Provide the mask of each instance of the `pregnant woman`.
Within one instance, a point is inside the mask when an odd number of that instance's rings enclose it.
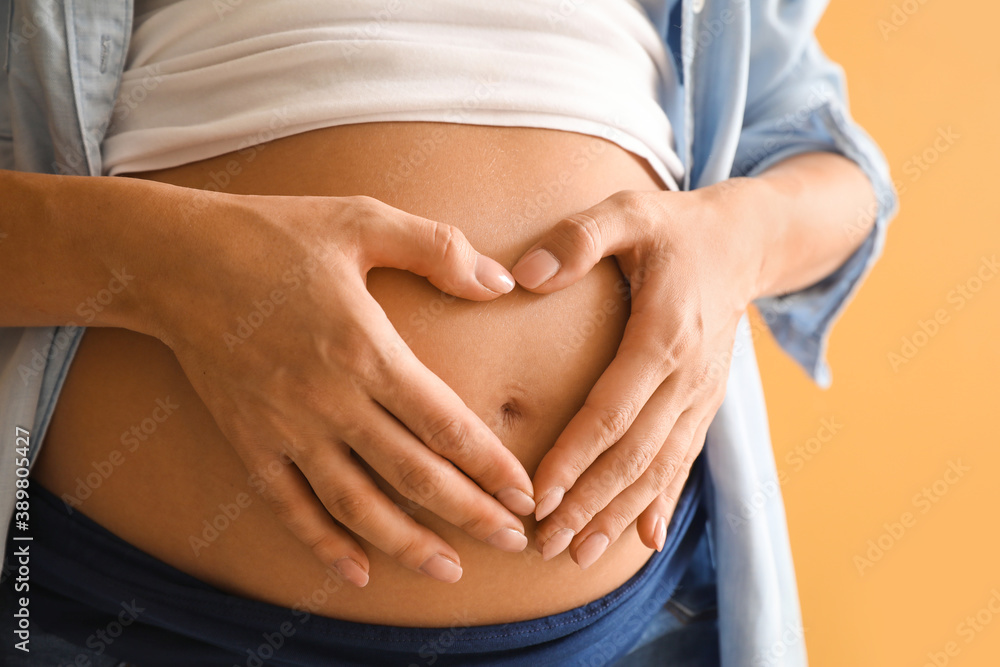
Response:
[[[745,529],[724,519],[768,473],[766,431],[739,323],[750,301],[757,300],[784,344],[818,376],[825,330],[877,253],[893,202],[880,156],[839,107],[838,78],[810,40],[819,11],[773,2],[718,11],[719,33],[697,31],[712,11],[652,2],[360,2],[137,0],[133,17],[94,15],[48,21],[97,35],[85,60],[95,78],[119,66],[113,99],[98,85],[79,101],[111,115],[96,140],[85,131],[75,155],[53,138],[47,145],[59,169],[104,176],[80,178],[1,173],[15,205],[4,216],[4,326],[62,326],[34,362],[38,339],[7,328],[4,396],[18,398],[9,418],[31,436],[32,477],[18,498],[31,531],[11,527],[7,565],[17,569],[22,537],[32,536],[31,601],[22,603],[16,577],[5,582],[4,618],[30,608],[36,652],[4,645],[12,664],[68,663],[161,665],[520,664],[661,664],[683,640],[662,628],[666,599],[718,571],[721,637],[703,634],[689,664],[745,662],[798,614],[790,572],[769,580],[789,559],[779,503]],[[23,50],[74,51],[44,28],[30,43],[17,42],[9,80],[12,128],[36,127],[31,105],[59,105],[26,93]],[[754,30],[748,65],[727,84],[748,99],[695,87],[711,51],[723,58]],[[10,166],[33,169],[25,130],[12,130]],[[730,582],[736,558],[764,582],[745,596]],[[733,612],[768,592],[758,627]],[[127,28],[129,50],[116,62],[115,17]],[[725,402],[757,415],[741,427],[726,413]],[[726,454],[754,449],[758,470]],[[714,458],[699,456],[708,431]],[[781,20],[795,31],[781,46]],[[761,566],[761,546],[778,554]],[[801,646],[783,658],[800,665]]]

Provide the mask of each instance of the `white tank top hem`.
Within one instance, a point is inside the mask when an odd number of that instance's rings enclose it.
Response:
[[[645,159],[669,189],[677,189],[683,174],[669,121],[658,101],[659,91],[677,85],[675,70],[660,38],[641,6],[635,0],[343,0],[328,3],[311,0],[243,0],[238,4],[185,0],[137,0],[135,21],[125,73],[102,150],[107,176],[168,168],[240,150],[275,139],[331,126],[390,121],[423,121],[563,130],[604,138]]]

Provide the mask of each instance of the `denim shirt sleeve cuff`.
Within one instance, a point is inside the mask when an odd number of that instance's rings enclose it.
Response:
[[[794,359],[821,388],[828,388],[833,380],[826,357],[830,333],[834,323],[869,273],[883,250],[888,223],[898,209],[898,199],[889,174],[888,166],[879,149],[866,133],[851,120],[835,96],[813,110],[791,139],[784,133],[785,140],[771,152],[763,148],[775,145],[773,137],[744,137],[741,141],[748,150],[756,150],[753,168],[743,175],[754,177],[776,163],[801,153],[822,150],[838,153],[857,163],[872,183],[877,202],[874,226],[856,251],[834,272],[813,285],[788,294],[757,299],[754,303],[781,348]],[[858,212],[857,234],[863,229],[861,221],[871,215],[872,210]]]

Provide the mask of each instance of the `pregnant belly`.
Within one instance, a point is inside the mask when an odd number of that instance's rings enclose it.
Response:
[[[504,554],[417,507],[414,517],[448,540],[460,554],[465,575],[457,584],[443,584],[405,569],[361,540],[370,558],[370,583],[364,590],[340,584],[271,513],[239,460],[181,370],[170,349],[157,340],[124,329],[88,329],[71,368],[34,473],[39,482],[120,537],[172,566],[234,594],[351,621],[414,626],[479,625],[527,619],[560,612],[596,599],[623,584],[651,555],[631,527],[598,563],[583,572],[565,553],[546,563],[532,546],[520,554]],[[329,128],[281,139],[218,158],[141,176],[194,188],[221,187],[233,193],[298,195],[368,195],[415,214],[457,225],[478,249],[509,266],[563,216],[587,208],[620,189],[661,189],[647,164],[605,140],[561,131],[424,123],[380,123]],[[536,296],[519,289],[490,303],[468,302],[445,296],[420,277],[380,268],[369,274],[368,288],[418,357],[455,390],[532,473],[615,353],[628,315],[623,279],[613,260],[607,258],[577,285],[553,295]],[[406,502],[379,478],[379,485],[405,508]],[[529,542],[534,542],[534,521],[524,519]]]

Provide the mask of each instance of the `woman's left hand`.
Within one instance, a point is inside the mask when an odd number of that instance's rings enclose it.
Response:
[[[557,292],[579,280],[602,258],[613,254],[628,281],[631,297],[631,314],[616,357],[593,388],[582,407],[541,462],[534,477],[538,544],[546,561],[567,549],[582,568],[590,566],[638,517],[638,535],[647,546],[662,550],[670,518],[692,463],[703,447],[706,432],[724,397],[737,324],[750,303],[758,294],[765,244],[762,231],[768,211],[738,204],[748,200],[737,195],[755,187],[751,179],[732,179],[722,184],[689,192],[621,191],[587,210],[564,219],[522,257],[511,273],[523,287],[537,293]]]

